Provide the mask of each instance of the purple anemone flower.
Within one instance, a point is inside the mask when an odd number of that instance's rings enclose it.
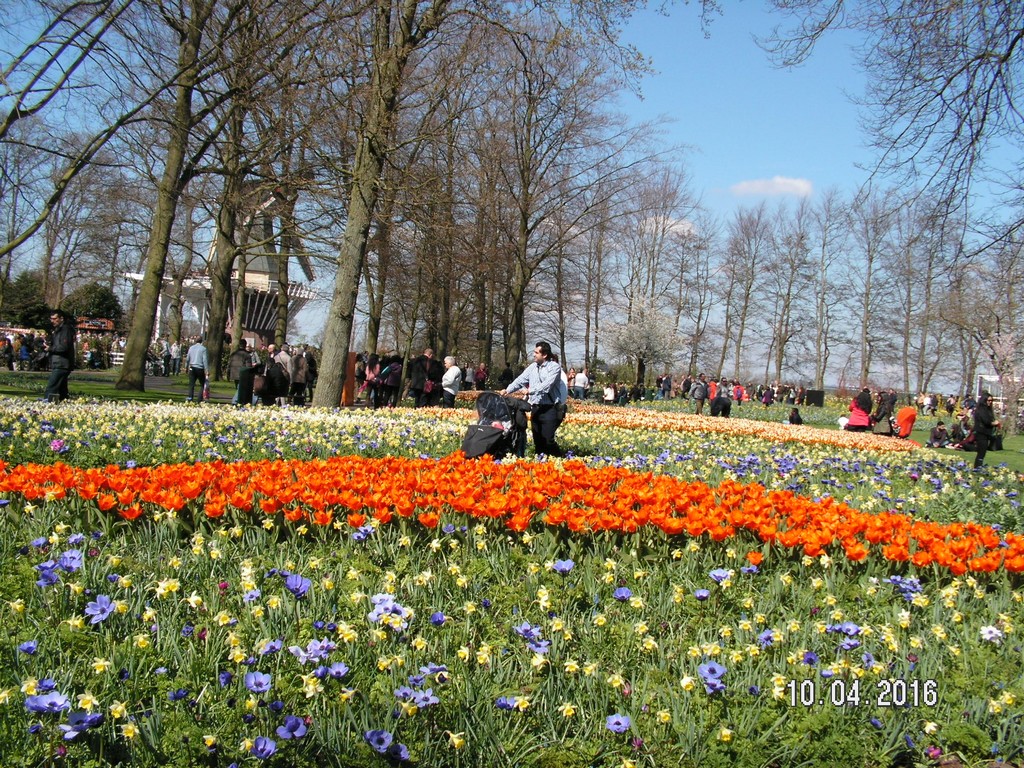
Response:
[[[371,748],[380,754],[386,754],[393,741],[393,736],[388,730],[381,729],[364,732],[364,738]]]
[[[631,718],[627,715],[617,713],[606,717],[606,727],[611,731],[618,734],[625,733],[631,727]]]
[[[302,738],[308,730],[303,718],[292,715],[287,715],[283,725],[278,727],[276,732],[279,737],[286,740]]]
[[[252,755],[262,760],[270,758],[277,750],[277,746],[275,741],[265,736],[258,736],[254,741],[250,751]]]

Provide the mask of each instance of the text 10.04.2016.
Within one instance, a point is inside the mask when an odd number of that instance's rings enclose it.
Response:
[[[791,680],[785,686],[788,704],[794,707],[832,706],[837,707],[859,707],[863,706],[884,708],[899,707],[934,707],[938,700],[938,685],[935,680],[927,679],[918,680],[890,679],[867,682],[857,679],[830,678],[832,679],[819,679]]]

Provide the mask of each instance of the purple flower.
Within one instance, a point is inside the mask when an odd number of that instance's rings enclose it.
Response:
[[[725,684],[720,679],[710,678],[702,679],[706,692],[709,694],[714,694],[724,692],[726,688]]]
[[[230,685],[233,680],[233,674],[228,671],[223,671],[219,673],[218,678],[219,683],[222,688]]]
[[[102,622],[108,618],[115,610],[115,605],[109,596],[101,594],[97,596],[95,600],[88,603],[84,611],[86,615],[91,616],[90,624],[94,625]]]
[[[51,441],[49,446],[51,450],[57,453],[66,453],[69,449],[66,442],[60,439],[56,439]]]
[[[277,728],[277,734],[280,738],[285,740],[302,738],[307,732],[307,727],[303,719],[294,715],[290,715],[285,717],[285,723]]]
[[[554,560],[553,567],[554,571],[563,576],[568,574],[574,568],[574,561],[570,559],[565,559],[563,560]]]
[[[59,575],[56,573],[57,563],[51,559],[39,564],[34,567],[39,574],[39,579],[35,582],[37,586],[44,587],[52,586],[59,582]]]
[[[17,647],[19,651],[27,655],[34,655],[38,649],[38,640],[30,640],[22,643]]]
[[[774,633],[772,629],[767,629],[758,634],[758,643],[762,648],[766,648],[774,644]]]
[[[550,640],[536,639],[538,640],[532,640],[527,643],[527,647],[531,652],[542,655],[547,653],[550,649]]]
[[[244,683],[247,689],[254,693],[265,693],[270,690],[272,682],[272,675],[257,671],[246,672],[244,679]]]
[[[606,717],[606,727],[611,731],[618,734],[624,733],[631,727],[631,718],[627,715],[617,713]]]
[[[264,736],[259,736],[254,741],[250,753],[259,759],[265,760],[271,757],[277,750],[276,742],[269,738]]]
[[[51,691],[39,695],[27,696],[24,703],[25,708],[30,712],[37,714],[55,714],[68,709],[70,705],[68,697],[55,691]]]
[[[283,648],[283,639],[275,639],[269,641],[265,644],[260,652],[260,655],[267,655],[278,652]]]
[[[721,679],[727,671],[725,667],[713,661],[698,666],[698,675],[703,679]]]
[[[69,715],[67,724],[61,724],[59,727],[63,734],[64,740],[73,740],[86,730],[97,726],[103,723],[104,717],[103,713],[89,713],[82,711],[76,711]]]
[[[516,633],[528,641],[539,639],[542,632],[542,628],[533,626],[528,622],[523,622],[523,623],[513,628]]]
[[[628,601],[632,597],[632,593],[630,589],[626,587],[619,587],[613,593],[613,597],[616,601],[623,602]]]
[[[429,688],[422,691],[415,692],[412,699],[416,706],[422,709],[436,704],[440,703],[440,699],[434,694],[431,688]]]
[[[386,754],[393,741],[393,736],[389,731],[382,729],[368,731],[364,733],[364,738],[371,748],[380,754]]]
[[[444,625],[446,618],[445,614],[439,611],[433,613],[430,618],[431,624],[436,627],[440,627]]]
[[[387,757],[393,761],[404,762],[409,759],[409,750],[404,744],[398,743],[393,743],[387,751]]]
[[[802,661],[805,665],[812,666],[816,666],[819,660],[819,656],[815,653],[811,651],[808,651],[804,653]]]
[[[349,667],[345,664],[341,662],[334,662],[327,668],[327,672],[330,677],[337,680],[344,678],[350,671]]]
[[[495,705],[499,710],[510,711],[516,709],[516,701],[514,697],[503,696],[496,699]]]
[[[375,532],[375,528],[370,525],[365,525],[358,528],[351,536],[354,541],[361,542],[366,540]]]
[[[298,574],[288,574],[285,579],[285,588],[289,591],[296,597],[301,599],[306,596],[311,586],[310,580],[305,578]]]
[[[188,689],[180,688],[175,690],[168,692],[168,697],[169,701],[174,702],[184,699],[188,696]]]
[[[694,597],[699,601],[704,601],[710,598],[711,594],[709,590],[705,589],[698,589],[694,591]]]
[[[871,725],[877,729],[883,729],[883,723],[877,718],[872,717],[869,721]]]
[[[723,569],[719,568],[711,571],[708,576],[715,582],[720,584],[732,577],[732,572],[727,569]]]
[[[71,573],[75,572],[81,568],[83,564],[83,553],[77,549],[70,549],[61,554],[57,561],[57,566],[66,572]]]

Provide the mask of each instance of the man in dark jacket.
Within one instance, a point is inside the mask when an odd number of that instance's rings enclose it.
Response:
[[[69,395],[67,382],[75,361],[75,332],[60,310],[54,310],[51,314],[50,319],[53,327],[50,336],[48,351],[49,357],[50,374],[45,391],[45,397],[48,401],[57,402],[68,399]]]

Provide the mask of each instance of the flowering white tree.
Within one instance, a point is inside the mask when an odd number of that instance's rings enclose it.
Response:
[[[608,341],[610,350],[613,356],[628,360],[636,366],[636,383],[643,385],[648,365],[672,364],[684,343],[673,329],[673,320],[654,310],[634,307],[631,317],[625,323],[613,326],[608,330]]]

